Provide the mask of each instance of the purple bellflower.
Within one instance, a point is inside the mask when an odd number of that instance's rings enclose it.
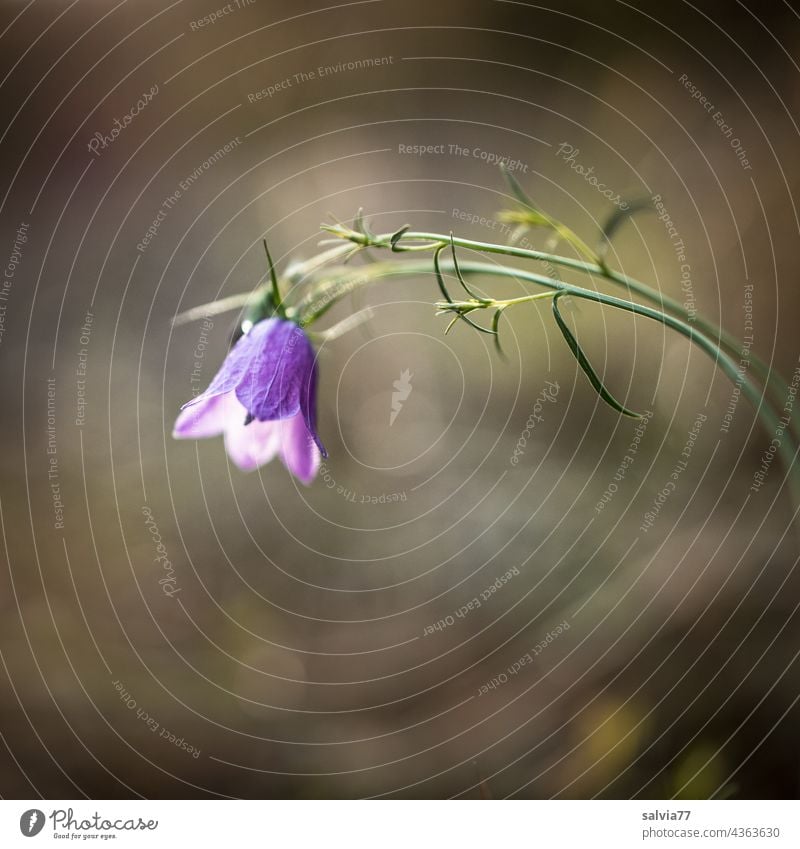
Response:
[[[308,486],[318,472],[321,456],[328,456],[316,432],[316,394],[317,372],[314,351],[304,331],[295,323],[274,317],[257,322],[235,343],[207,390],[183,405],[172,434],[175,438],[194,439],[224,435],[226,450],[235,464],[243,470],[252,470],[268,462],[278,453],[289,471]]]

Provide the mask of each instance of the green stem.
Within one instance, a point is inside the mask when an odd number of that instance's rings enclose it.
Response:
[[[459,265],[462,272],[521,280],[582,299],[623,310],[658,322],[678,332],[705,352],[734,384],[740,382],[742,393],[753,406],[768,431],[776,433],[781,425],[781,420],[766,398],[765,393],[744,373],[740,373],[738,363],[704,332],[676,317],[656,309],[604,293],[584,288],[529,271],[486,263],[461,261]],[[367,285],[385,278],[415,276],[431,272],[430,263],[416,261],[375,263],[359,269],[349,282],[347,293],[362,285]],[[800,483],[794,467],[796,449],[793,439],[783,438],[780,443],[779,453],[787,471],[788,481],[794,504],[800,504]],[[527,256],[536,252],[502,246],[486,245],[487,253],[505,253],[508,249]],[[422,239],[441,239],[432,234],[408,234],[407,238]],[[455,238],[455,244],[472,248],[477,243]],[[589,265],[575,260],[566,260],[573,267]],[[451,271],[454,265],[450,262],[441,265]]]
[[[669,311],[677,317],[688,319],[686,311],[681,303],[636,279],[612,270],[604,263],[597,263],[561,256],[557,254],[509,245],[501,245],[441,234],[407,230],[392,247],[392,237],[396,234],[366,235],[355,233],[346,237],[358,244],[397,250],[432,250],[443,244],[450,244],[484,253],[498,254],[548,263],[604,278]],[[774,402],[785,404],[789,393],[789,387],[782,377],[751,351],[749,358],[752,367],[764,384]],[[719,348],[723,348],[737,359],[741,357],[742,344],[731,334],[698,315],[692,322],[703,332],[717,341]],[[795,422],[789,424],[795,436],[800,436],[800,430]],[[402,247],[401,242],[423,242],[429,244]]]

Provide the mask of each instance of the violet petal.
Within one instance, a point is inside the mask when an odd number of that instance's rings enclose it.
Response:
[[[262,422],[254,421],[245,426],[242,417],[237,424],[232,424],[225,430],[225,445],[228,455],[239,468],[245,471],[251,471],[268,462],[274,457],[280,447],[281,439],[281,422]]]
[[[235,389],[238,384],[247,378],[257,357],[258,352],[277,327],[286,323],[276,319],[267,319],[254,325],[249,332],[240,338],[229,352],[222,365],[205,391],[185,404],[182,409],[186,409],[197,404]]]
[[[232,416],[237,416],[241,410],[242,419],[246,413],[232,391],[225,394],[206,397],[199,396],[183,407],[174,424],[173,437],[180,439],[190,438],[195,439],[211,437],[220,435],[226,428]]]
[[[318,434],[316,424],[317,379],[317,369],[316,362],[313,362],[312,369],[309,378],[301,391],[300,400],[300,408],[304,422],[308,431],[314,440],[322,456],[327,458],[328,454]]]
[[[299,414],[292,418],[281,421],[281,432],[280,452],[282,461],[288,470],[305,484],[309,485],[316,475],[320,464],[320,453],[313,435],[308,431],[303,416]]]
[[[253,349],[249,369],[242,374],[236,386],[236,395],[251,415],[261,421],[266,421],[291,418],[300,410],[300,398],[311,378],[315,355],[310,343],[301,328],[292,322],[278,320],[273,322],[269,332],[261,335],[257,349]],[[254,326],[249,335],[264,322]]]

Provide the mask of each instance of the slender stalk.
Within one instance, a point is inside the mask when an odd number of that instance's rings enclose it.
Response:
[[[752,405],[768,430],[774,434],[781,427],[781,420],[765,396],[765,392],[745,374],[740,373],[738,363],[712,338],[701,330],[676,317],[656,309],[601,292],[587,289],[526,270],[487,263],[461,260],[458,265],[463,273],[476,274],[520,280],[589,301],[618,309],[656,321],[676,331],[703,350],[733,383],[740,382],[742,393]],[[359,269],[332,269],[334,286],[338,286],[343,292],[342,297],[357,288],[390,278],[415,276],[432,273],[430,263],[417,261],[401,262],[375,262]],[[796,450],[794,439],[785,439],[785,433],[780,443],[779,453],[786,469],[789,486],[795,504],[800,504],[800,482],[794,466]],[[437,246],[443,239],[432,234],[407,234],[408,238],[425,239],[437,238]],[[504,253],[504,246],[487,246],[489,253]],[[454,268],[453,262],[442,262],[442,269],[452,273]],[[454,239],[455,243],[468,247],[469,240]],[[534,296],[524,296],[520,301],[533,300]],[[333,304],[327,302],[326,310]],[[343,276],[334,277],[337,272]]]
[[[484,253],[498,254],[548,263],[606,279],[669,311],[675,316],[687,319],[687,313],[680,302],[656,290],[639,280],[612,270],[603,262],[593,262],[566,257],[548,252],[508,245],[502,245],[435,233],[405,230],[393,245],[396,233],[376,235],[354,231],[343,232],[331,230],[341,237],[359,245],[403,251],[436,250],[439,246],[452,243],[456,246]],[[755,354],[751,352],[749,357],[752,367],[771,394],[772,400],[783,405],[788,398],[789,388],[783,378],[772,369]],[[716,340],[719,347],[738,359],[741,355],[741,343],[736,337],[698,315],[692,322],[700,331]],[[789,423],[795,437],[800,434],[797,424]],[[412,246],[405,246],[405,242],[423,242]]]

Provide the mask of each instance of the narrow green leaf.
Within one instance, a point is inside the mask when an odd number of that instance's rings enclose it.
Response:
[[[276,309],[280,306],[282,300],[277,276],[274,265],[269,250],[266,239],[263,239],[263,244],[267,259],[273,295],[274,305]]]
[[[451,321],[450,321],[445,330],[445,335],[449,334],[455,324],[456,324],[460,317],[457,313]]]
[[[442,294],[446,301],[452,305],[453,301],[446,287],[440,268],[439,259],[441,252],[445,249],[446,245],[441,245],[435,250],[433,260],[436,280]]]
[[[643,198],[628,203],[626,208],[617,207],[604,224],[601,231],[602,239],[599,250],[602,255],[606,253],[609,245],[614,235],[627,220],[636,214],[642,211],[654,211],[651,201],[648,199]]]
[[[444,244],[440,244],[436,249],[433,257],[435,276],[442,295],[450,305],[453,301],[448,291],[441,271],[439,258],[442,251],[448,247]],[[474,322],[459,311],[456,311],[456,319],[460,318],[473,328],[483,333],[494,335],[492,331],[482,327]],[[455,320],[447,327],[447,333],[455,322]]]
[[[254,298],[253,292],[236,294],[208,303],[188,309],[173,317],[171,321],[172,326],[178,326],[212,316],[220,314],[247,306]]]
[[[454,271],[459,282],[468,295],[475,300],[483,303],[487,303],[486,299],[474,293],[468,286],[460,270],[458,262],[453,232],[451,230],[450,235],[450,241],[453,263],[454,267]]]
[[[573,247],[588,260],[593,261],[597,258],[589,247],[573,230],[537,208],[514,175],[501,164],[501,170],[515,198],[524,208],[524,212],[520,213],[510,212],[501,213],[500,218],[509,222],[523,224],[529,227],[541,227],[552,231]]]
[[[410,225],[405,225],[398,230],[394,232],[390,238],[391,250],[395,252],[402,250],[398,247],[398,243],[404,234],[410,229]]]
[[[537,211],[530,197],[526,194],[521,185],[514,175],[506,168],[504,164],[500,164],[501,171],[513,194],[518,202],[532,211]]]
[[[553,296],[552,307],[555,320],[566,341],[569,348],[595,390],[605,402],[619,413],[632,418],[642,418],[641,414],[629,410],[617,401],[608,391],[592,367],[582,350],[576,338],[572,333],[561,315],[557,302],[562,293]]]
[[[507,361],[507,358],[500,342],[499,329],[499,321],[502,315],[504,307],[498,308],[493,316],[492,323],[492,331],[494,334],[494,338],[496,349],[502,360]]]

